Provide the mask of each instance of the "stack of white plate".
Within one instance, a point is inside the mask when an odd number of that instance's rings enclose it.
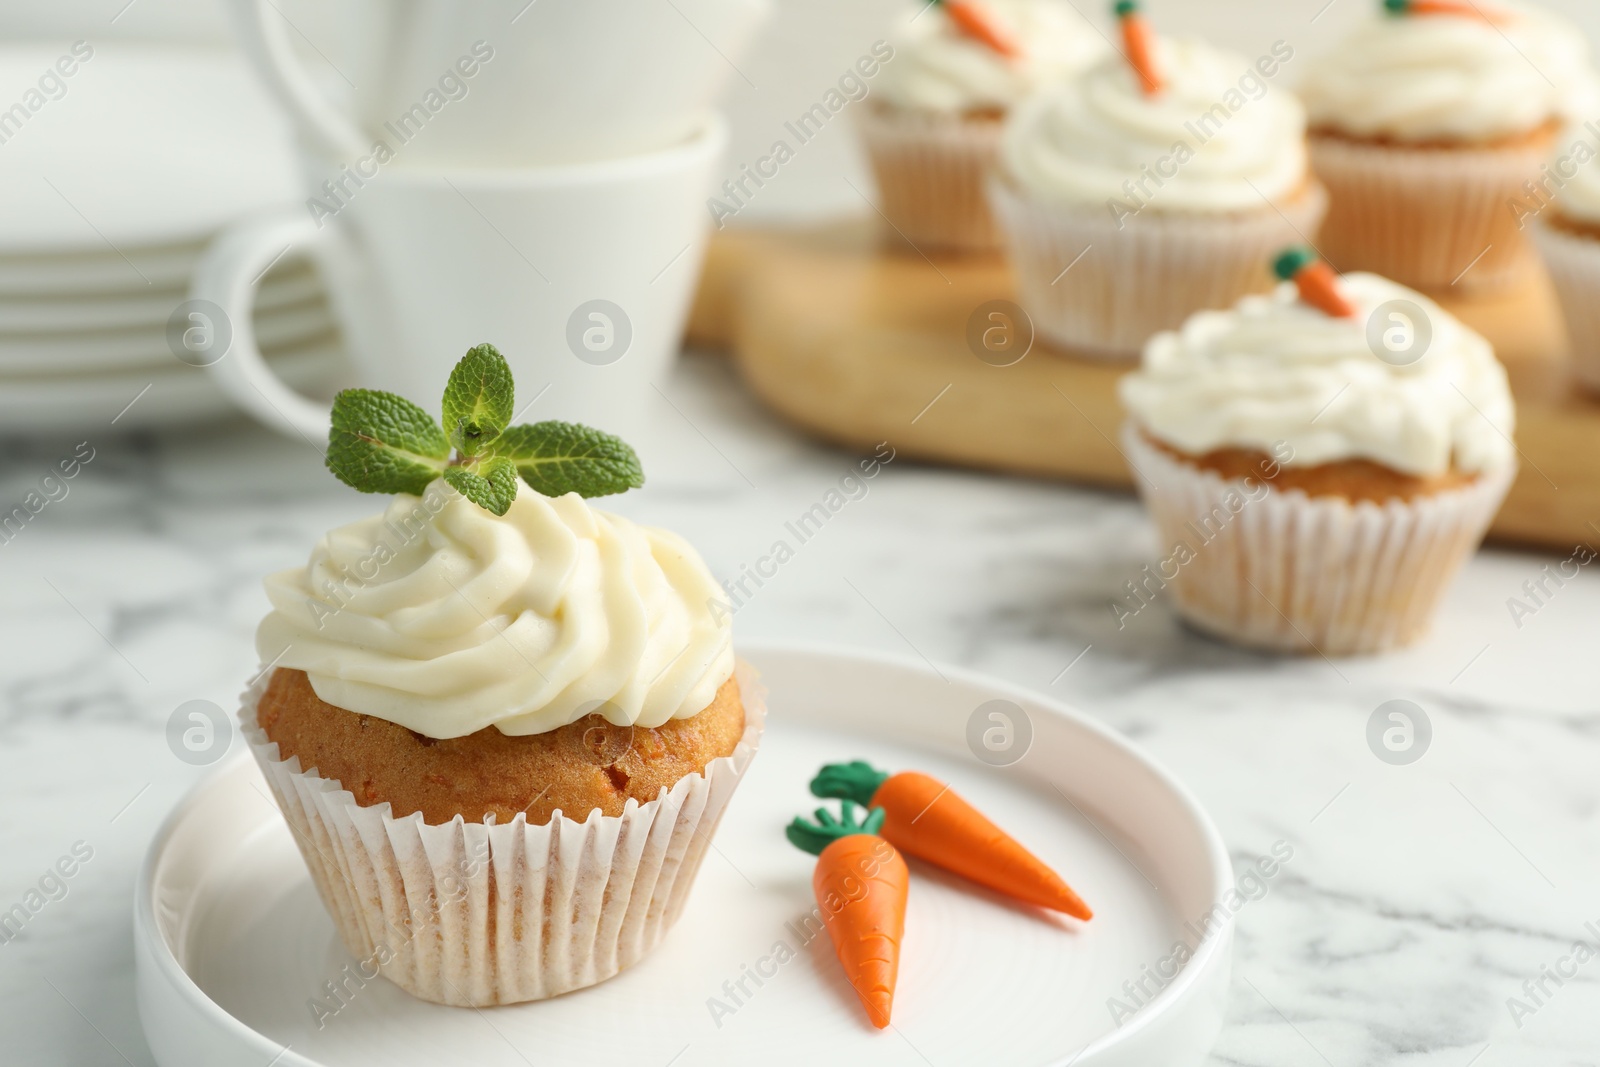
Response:
[[[0,240],[0,432],[41,429],[77,432],[172,423],[228,415],[230,407],[204,371],[177,358],[167,326],[186,300],[190,273],[208,241],[221,227],[252,212],[303,199],[288,131],[237,54],[210,49],[109,42],[91,45],[34,44],[0,47]],[[323,392],[345,375],[335,320],[317,275],[307,263],[284,261],[264,276],[255,324],[264,351],[291,384]],[[6,108],[19,101],[25,116],[5,122]]]

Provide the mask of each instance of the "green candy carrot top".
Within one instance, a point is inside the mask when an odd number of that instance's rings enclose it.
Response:
[[[841,818],[835,818],[825,807],[815,810],[813,822],[798,815],[785,829],[785,837],[798,848],[818,857],[831,844],[849,835],[879,835],[887,814],[881,809],[869,809],[864,817],[858,818],[853,804],[847,802],[841,806]]]
[[[941,781],[917,772],[885,773],[862,761],[825,765],[809,785],[813,794],[876,807],[884,813],[881,835],[896,848],[1013,898],[1086,920],[1092,917],[1091,909],[1060,876]]]
[[[888,772],[878,770],[868,763],[859,761],[824,765],[809,785],[814,796],[846,799],[866,807],[871,806],[873,796],[890,776]]]

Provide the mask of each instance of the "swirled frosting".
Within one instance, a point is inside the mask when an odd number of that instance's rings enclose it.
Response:
[[[1311,66],[1299,88],[1312,125],[1366,138],[1386,137],[1403,142],[1482,143],[1526,133],[1562,116],[1592,118],[1600,93],[1583,34],[1571,22],[1539,9],[1485,1],[1482,9],[1505,16],[1496,24],[1479,17],[1439,15],[1402,17],[1378,15],[1362,23],[1350,37]]]
[[[1080,76],[1048,87],[1017,108],[1007,125],[1002,150],[1004,172],[1019,187],[1042,199],[1084,205],[1105,205],[1110,199],[1158,211],[1227,212],[1265,207],[1262,199],[1277,200],[1296,192],[1307,179],[1304,112],[1293,95],[1271,87],[1248,60],[1197,41],[1157,39],[1155,58],[1168,84],[1160,94],[1147,97],[1124,57],[1113,53]]]
[[[1373,274],[1351,273],[1341,279],[1342,292],[1358,311],[1356,318],[1333,318],[1301,301],[1292,282],[1267,295],[1245,297],[1233,310],[1200,312],[1178,330],[1158,334],[1146,345],[1142,367],[1121,382],[1121,398],[1137,425],[1152,436],[1195,457],[1230,446],[1280,454],[1285,443],[1293,453],[1284,465],[1299,467],[1363,458],[1402,472],[1421,476],[1442,474],[1453,468],[1475,474],[1511,461],[1514,410],[1505,374],[1487,341],[1420,294]],[[1400,366],[1415,351],[1421,357]]]
[[[1563,181],[1556,195],[1557,206],[1561,214],[1573,220],[1593,225],[1600,224],[1600,139],[1589,126],[1581,129],[1574,127],[1561,139],[1559,150],[1550,166],[1550,171]],[[1580,152],[1580,146],[1588,151]]]
[[[985,4],[1011,33],[1023,50],[1021,58],[1006,58],[960,31],[942,7],[928,4],[903,19],[893,35],[894,58],[883,66],[877,90],[882,100],[897,107],[950,114],[985,109],[1007,109],[1039,86],[1082,69],[1109,50],[1103,38],[1067,5],[1047,0],[985,0]]]
[[[548,499],[524,485],[506,515],[497,517],[438,482],[421,497],[398,495],[383,513],[331,531],[317,545],[307,566],[274,574],[264,583],[274,609],[258,628],[257,647],[263,661],[306,671],[317,695],[334,706],[390,721],[435,739],[463,736],[492,725],[509,735],[541,734],[597,711],[617,725],[653,726],[703,711],[734,668],[729,614],[715,608],[727,599],[693,548],[676,535],[597,510],[576,494]]]

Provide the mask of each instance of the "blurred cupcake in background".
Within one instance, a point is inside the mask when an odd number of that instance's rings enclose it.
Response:
[[[859,126],[878,183],[881,208],[894,227],[921,249],[990,250],[999,244],[984,192],[984,183],[995,162],[1002,122],[1009,109],[1039,86],[1079,71],[1109,50],[1102,36],[1063,0],[934,0],[905,15],[892,39],[893,57],[883,65],[874,99],[860,112]]]
[[[1154,38],[1134,3],[1118,3],[1126,55],[1110,54],[1079,76],[1045,88],[1018,108],[1006,124],[999,167],[990,191],[1015,272],[1020,299],[1042,337],[1075,353],[1102,359],[1134,359],[1151,334],[1177,326],[1198,309],[1230,305],[1242,295],[1271,288],[1270,257],[1287,243],[1313,238],[1326,208],[1326,196],[1309,174],[1303,109],[1292,95],[1271,85],[1295,52],[1282,40],[1254,61],[1195,41]]]
[[[1388,0],[1381,11],[1310,68],[1299,90],[1309,113],[1313,167],[1333,199],[1321,246],[1338,269],[1375,271],[1418,289],[1503,290],[1525,278],[1535,259],[1509,202],[1524,195],[1526,181],[1538,180],[1567,116],[1591,117],[1600,95],[1581,31],[1563,19],[1538,9],[1482,0]]]
[[[1525,198],[1527,216],[1537,215],[1537,222],[1530,227],[1557,292],[1569,334],[1571,354],[1576,375],[1587,388],[1600,393],[1600,160],[1600,124],[1593,123],[1577,133],[1549,168],[1561,183],[1554,204],[1548,207],[1539,198]]]
[[[1163,557],[1145,581],[1171,590],[1177,610],[1196,627],[1247,646],[1330,656],[1380,652],[1412,642],[1424,633],[1449,583],[1477,547],[1511,484],[1515,469],[1514,410],[1505,375],[1488,342],[1420,294],[1374,274],[1335,275],[1307,249],[1279,258],[1280,275],[1296,277],[1269,295],[1246,297],[1233,310],[1205,312],[1149,341],[1141,369],[1123,378],[1120,394],[1130,416],[1123,433],[1124,447],[1160,534]]]

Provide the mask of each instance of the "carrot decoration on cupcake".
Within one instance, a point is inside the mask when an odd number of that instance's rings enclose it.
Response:
[[[935,4],[942,7],[960,32],[986,46],[1007,59],[1016,59],[1024,54],[1020,44],[990,8],[979,0],[931,0]]]
[[[1088,920],[1094,913],[1061,877],[943,783],[919,771],[889,774],[861,761],[826,765],[809,785],[813,795],[843,799],[882,810],[882,835],[894,847],[1015,899]]]
[[[1499,24],[1507,21],[1502,13],[1492,10],[1485,10],[1472,0],[1384,0],[1383,5],[1388,14],[1404,16],[1421,16],[1442,15],[1480,18],[1492,24]]]
[[[1309,247],[1299,246],[1284,251],[1274,262],[1274,271],[1281,280],[1295,282],[1302,300],[1331,317],[1340,318],[1354,318],[1358,313],[1341,292],[1337,273]]]
[[[814,895],[840,962],[874,1025],[880,1029],[889,1026],[904,931],[910,874],[904,859],[880,834],[886,812],[874,808],[861,819],[854,804],[845,800],[838,820],[827,809],[817,809],[814,823],[797,816],[786,829],[786,836],[793,845],[819,858],[813,874]]]
[[[1157,96],[1164,88],[1165,81],[1155,61],[1155,35],[1136,0],[1119,0],[1113,8],[1121,26],[1126,58],[1136,73],[1146,96]]]

